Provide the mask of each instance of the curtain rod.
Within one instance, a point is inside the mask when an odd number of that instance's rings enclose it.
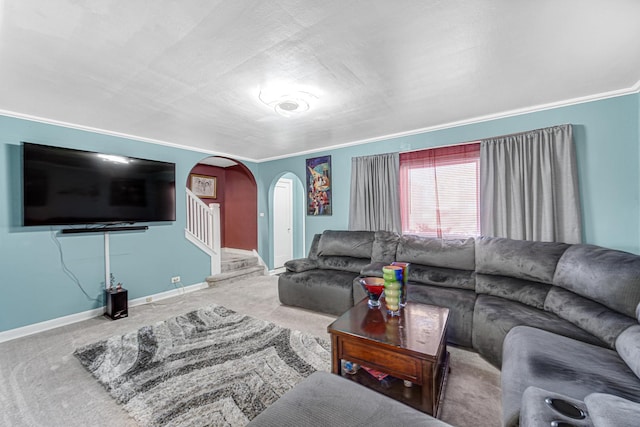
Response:
[[[563,126],[572,125],[569,123],[557,125],[541,128],[507,134],[496,136],[487,137],[475,140],[444,145],[440,145],[431,147],[418,148],[399,152],[400,154],[426,150],[428,149],[443,148],[479,143],[485,140],[493,139],[504,138],[535,132],[543,130],[551,129]]]
[[[518,135],[522,135],[535,132],[548,130],[551,129],[558,128],[564,126],[571,126],[570,122],[565,124],[557,125],[541,128],[508,134],[484,138],[482,140],[492,139],[505,138],[514,136]]]
[[[398,152],[401,154],[414,152],[427,150],[430,149],[445,148],[464,145],[468,145],[481,142],[481,140],[475,140],[471,141],[441,145],[430,147],[425,147],[402,151]]]

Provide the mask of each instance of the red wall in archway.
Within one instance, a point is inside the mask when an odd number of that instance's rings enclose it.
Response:
[[[226,168],[226,208],[225,225],[226,247],[244,249],[250,250],[257,249],[257,187],[254,179],[250,172],[239,165]]]
[[[191,173],[215,177],[217,178],[217,199],[201,198],[206,203],[219,203],[221,214],[221,247],[250,250],[257,249],[257,188],[254,178],[245,166],[237,165],[225,168],[202,164],[198,164],[192,169]],[[190,187],[189,181],[186,187]]]

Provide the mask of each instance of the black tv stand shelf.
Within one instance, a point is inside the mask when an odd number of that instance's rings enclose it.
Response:
[[[136,231],[147,230],[149,226],[117,226],[113,227],[89,228],[80,228],[66,229],[60,230],[64,234],[90,233],[120,232],[125,231]]]

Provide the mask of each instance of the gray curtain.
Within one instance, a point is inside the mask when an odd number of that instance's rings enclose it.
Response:
[[[387,154],[358,157],[352,158],[350,207],[349,214],[349,230],[364,230],[375,231],[380,230],[401,232],[399,181],[399,153],[389,153]]]
[[[573,142],[571,125],[563,125],[522,133],[494,138],[481,141],[480,160],[480,204],[481,234],[490,236],[539,241],[554,241],[580,244],[582,237],[579,194],[575,150]]]

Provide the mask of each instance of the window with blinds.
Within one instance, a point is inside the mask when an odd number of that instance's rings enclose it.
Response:
[[[402,232],[442,238],[477,236],[480,232],[479,211],[479,169],[480,143],[467,144],[409,152],[400,154],[400,187]]]

